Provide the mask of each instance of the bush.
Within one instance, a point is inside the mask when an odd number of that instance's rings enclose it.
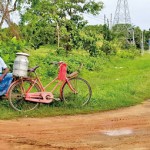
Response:
[[[128,58],[132,59],[135,58],[135,57],[140,55],[140,51],[135,49],[130,49],[128,50],[121,50],[117,52],[117,56],[121,57],[122,58]]]
[[[26,42],[22,40],[16,40],[15,36],[14,38],[13,38],[10,40],[4,41],[0,41],[0,55],[9,66],[10,66],[12,65],[14,60],[16,56],[16,53],[22,51],[23,51],[24,47],[25,49],[26,43]]]
[[[111,42],[105,41],[104,41],[101,49],[106,55],[115,54],[116,54],[116,50],[114,46],[111,44],[109,43]]]

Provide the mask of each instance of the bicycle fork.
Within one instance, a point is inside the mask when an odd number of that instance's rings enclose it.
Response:
[[[68,85],[71,90],[71,92],[72,90],[74,94],[77,94],[78,93],[73,87],[69,81],[70,80],[66,80],[66,81]]]

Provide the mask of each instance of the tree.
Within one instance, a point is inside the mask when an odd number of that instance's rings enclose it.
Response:
[[[142,33],[140,28],[139,27],[135,27],[134,29],[135,37],[135,44],[138,49],[142,48],[141,47],[141,33]]]
[[[40,0],[0,0],[0,29],[2,29],[2,27],[4,24],[5,23],[7,24],[10,29],[11,32],[13,36],[17,37],[15,38],[20,38],[19,31],[19,29],[18,29],[16,24],[12,21],[12,14],[17,11],[21,11],[22,7],[23,7],[27,4],[32,7],[36,5],[39,1]]]
[[[146,31],[145,29],[144,34],[144,46],[147,51],[149,49],[149,45],[150,35],[150,30]]]
[[[1,29],[3,24],[4,24],[5,21],[9,27],[10,27],[12,32],[14,35],[14,36],[19,37],[18,33],[15,29],[14,23],[12,21],[10,16],[12,12],[16,11],[18,4],[18,0],[13,1],[11,0],[1,0],[0,3],[0,20],[1,18],[0,23],[0,29]]]
[[[112,39],[111,32],[109,29],[109,28],[106,24],[104,25],[103,26],[103,34],[104,38],[106,41],[110,41]]]
[[[86,26],[81,30],[79,36],[80,34],[79,39],[77,45],[78,46],[83,49],[84,49],[89,52],[90,56],[96,57],[100,55],[101,55],[101,48],[103,44],[104,37],[103,36],[103,26],[101,25],[88,25]]]
[[[36,31],[31,33],[31,34],[35,34],[35,32],[38,32],[39,28],[37,28],[38,24],[42,21],[42,22],[50,27],[55,27],[55,37],[54,37],[59,44],[57,45],[63,47],[66,51],[66,53],[71,49],[73,44],[77,42],[75,42],[77,36],[79,36],[79,30],[83,28],[87,22],[85,21],[83,17],[83,13],[90,13],[94,15],[100,14],[99,13],[103,6],[103,2],[98,2],[83,0],[39,0],[39,2],[28,10],[23,16],[22,14],[21,21],[22,25],[26,24],[32,28],[31,30],[34,31],[32,30]],[[44,34],[41,36],[45,36]]]

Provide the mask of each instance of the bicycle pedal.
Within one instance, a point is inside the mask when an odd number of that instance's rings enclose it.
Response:
[[[59,98],[54,98],[54,100],[58,101],[62,100]]]

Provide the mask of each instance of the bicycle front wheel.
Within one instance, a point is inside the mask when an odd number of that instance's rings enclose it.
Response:
[[[72,78],[71,80],[70,78],[68,82],[70,83],[71,87],[71,89],[69,85],[66,81],[62,89],[62,99],[68,104],[70,104],[76,106],[83,106],[87,104],[90,100],[92,93],[91,87],[90,87],[89,83],[85,80],[81,78]],[[71,90],[72,87],[75,90]]]
[[[25,99],[25,95],[24,91],[25,92],[32,86],[31,90],[29,91],[32,92],[37,92],[41,91],[39,86],[37,85],[39,84],[34,84],[33,86],[33,82],[30,80],[26,80],[22,81],[16,82],[14,85],[13,84],[9,91],[9,100],[10,104],[12,107],[14,109],[18,111],[29,111],[35,109],[39,104],[39,103],[27,101]]]

